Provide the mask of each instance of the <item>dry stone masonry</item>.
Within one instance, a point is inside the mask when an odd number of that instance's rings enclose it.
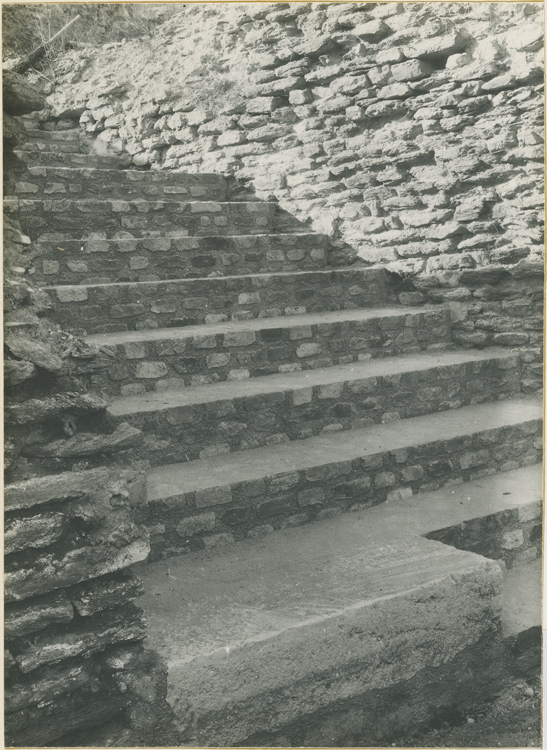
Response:
[[[540,228],[543,194],[541,30],[535,5],[443,4],[371,3],[247,4],[243,8],[199,6],[175,13],[150,39],[156,61],[135,41],[109,46],[98,56],[74,50],[60,64],[60,83],[44,111],[25,117],[26,135],[17,145],[4,200],[9,251],[6,416],[10,441],[6,513],[7,743],[87,745],[356,746],[390,743],[419,727],[496,695],[509,672],[528,659],[535,669],[537,621],[514,623],[501,599],[509,578],[537,574],[541,535],[539,464],[542,458],[541,386],[543,290]],[[168,77],[181,58],[184,92]],[[196,52],[205,39],[213,53]]]
[[[463,3],[443,6],[441,14],[432,4],[368,3],[249,4],[243,13],[230,7],[200,6],[185,10],[160,27],[153,38],[155,62],[136,40],[120,47],[109,45],[93,61],[85,51],[67,58],[68,73],[50,101],[54,116],[79,117],[84,128],[99,144],[136,165],[164,171],[215,172],[245,181],[261,199],[275,198],[291,214],[350,246],[366,261],[381,262],[404,277],[407,304],[445,300],[452,307],[455,337],[466,346],[508,345],[528,348],[527,387],[531,392],[541,386],[543,272],[543,24],[539,4],[474,5]],[[138,252],[129,278],[165,277],[145,252]],[[71,188],[51,176],[47,189],[69,198]],[[30,199],[40,183],[36,175],[18,194]],[[128,234],[118,234],[131,241],[132,216],[126,216]],[[70,274],[96,274],[79,266]]]
[[[107,468],[108,456],[143,440],[140,431],[127,424],[109,429],[102,419],[109,402],[87,389],[82,374],[95,367],[99,352],[44,318],[50,303],[27,274],[35,248],[15,216],[6,212],[4,217],[5,287],[5,391],[4,414],[6,430],[4,513],[5,595],[5,739],[7,746],[40,746],[51,743],[78,743],[78,731],[86,744],[103,743],[96,727],[106,726],[108,739],[130,745],[148,744],[169,736],[169,714],[165,700],[165,668],[155,653],[142,647],[146,624],[142,610],[133,604],[143,588],[130,566],[149,556],[148,530],[136,524],[136,508],[147,500],[144,472]],[[45,105],[44,99],[18,75],[5,75],[4,80],[4,107],[13,117],[4,133],[5,189],[9,195],[21,169],[11,150],[26,143],[21,116]],[[90,460],[99,468],[88,469]]]

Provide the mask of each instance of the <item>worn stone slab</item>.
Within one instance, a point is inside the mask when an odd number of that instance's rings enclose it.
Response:
[[[4,489],[4,509],[8,511],[30,508],[54,501],[76,500],[92,494],[109,479],[109,469],[94,469],[86,472],[70,472],[31,479],[7,485]]]
[[[312,550],[310,545],[296,551],[288,536],[274,546],[255,543],[249,546],[244,557],[220,557],[214,562],[192,561],[188,570],[179,563],[171,564],[167,577],[165,563],[154,565],[146,579],[148,597],[143,600],[149,619],[149,641],[169,663],[168,699],[175,712],[178,726],[195,745],[234,746],[252,733],[277,730],[305,715],[370,691],[396,685],[426,668],[444,663],[494,629],[500,609],[501,572],[496,563],[424,540],[370,543],[363,550],[334,549],[327,539]],[[184,616],[179,607],[184,600]]]
[[[495,640],[502,603],[504,624],[509,622],[513,596],[510,582],[500,601],[501,572],[496,563],[419,537],[431,530],[511,508],[525,514],[541,495],[541,466],[534,466],[425,494],[301,528],[282,531],[266,539],[223,548],[212,556],[205,552],[140,568],[147,592],[141,600],[149,619],[149,639],[169,663],[169,699],[189,743],[230,746],[246,738],[306,725],[306,716],[324,714],[332,708],[340,719],[358,695],[374,711],[389,710],[390,694],[387,690],[385,709],[374,707],[388,686],[454,679],[457,669],[459,685],[467,678],[466,658],[478,665],[472,644],[479,643],[484,656]],[[422,701],[415,704],[405,688],[413,720],[423,711]],[[541,580],[535,576],[528,590],[538,595]],[[455,656],[455,667],[442,677],[443,670]],[[519,630],[526,625],[526,617],[514,625]],[[483,691],[489,681],[485,664]],[[333,718],[332,732],[342,731]]]

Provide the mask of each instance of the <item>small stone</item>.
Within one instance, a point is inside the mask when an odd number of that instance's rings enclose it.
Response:
[[[59,261],[45,260],[42,263],[42,271],[45,275],[58,274],[60,267]]]
[[[375,475],[374,482],[376,488],[382,488],[392,486],[395,482],[395,475],[391,472],[381,472]]]
[[[212,531],[215,526],[215,515],[212,511],[208,513],[202,514],[183,519],[176,527],[177,534],[182,538],[187,538],[201,532]]]
[[[60,302],[76,302],[88,300],[88,293],[86,288],[82,286],[66,286],[56,288],[56,296]]]
[[[516,549],[521,546],[524,542],[524,535],[522,529],[517,529],[503,533],[501,544],[502,549],[511,550]]]
[[[321,353],[321,348],[320,344],[316,343],[304,343],[299,346],[296,351],[297,357],[302,358],[312,356]]]
[[[242,331],[229,333],[224,335],[224,346],[228,347],[237,346],[248,346],[256,342],[256,335],[254,331]]]
[[[168,372],[167,365],[163,362],[143,362],[138,364],[135,377],[140,378],[153,379],[165,376]]]
[[[396,64],[391,67],[391,75],[395,81],[412,81],[421,79],[430,74],[434,71],[434,68],[429,64],[421,60],[418,59]]]
[[[230,487],[214,487],[196,491],[195,496],[195,500],[197,508],[203,508],[211,506],[226,504],[232,501],[232,493]]]

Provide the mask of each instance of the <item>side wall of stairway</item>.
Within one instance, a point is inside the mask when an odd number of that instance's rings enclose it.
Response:
[[[393,263],[395,269],[428,275],[492,264],[510,265],[542,256],[543,168],[543,23],[539,4],[501,4],[327,3],[248,4],[244,10],[213,5],[183,9],[148,40],[130,42],[120,47],[106,44],[97,56],[73,51],[59,68],[59,84],[50,102],[55,117],[81,115],[80,122],[100,147],[121,152],[137,166],[230,174],[250,183],[261,199],[272,195],[301,220],[312,220],[315,230],[337,235],[354,247],[365,260]],[[146,52],[146,43],[155,49],[153,62]]]
[[[100,417],[108,403],[85,389],[81,374],[95,363],[97,352],[44,318],[48,308],[47,297],[32,284],[26,271],[34,248],[12,217],[4,217],[5,276],[4,287],[6,359],[5,363],[6,477],[5,498],[5,725],[7,746],[38,746],[54,742],[70,745],[75,732],[84,731],[84,744],[100,744],[111,739],[131,746],[147,744],[162,736],[155,724],[169,725],[165,695],[166,670],[155,653],[142,648],[146,624],[142,611],[132,603],[141,593],[141,583],[130,570],[130,565],[147,557],[150,545],[146,529],[134,523],[136,507],[147,499],[143,473],[100,467],[89,471],[87,462],[98,457],[112,440],[110,435],[86,432],[87,419]],[[6,186],[8,194],[18,171],[11,149],[18,146],[19,116],[44,104],[40,96],[25,89],[24,78],[4,80]],[[28,453],[28,445],[51,445],[52,441],[65,446],[62,459],[51,453],[44,459]],[[132,440],[139,439],[139,430],[132,430]],[[168,744],[171,738],[164,731],[162,739]],[[93,740],[97,726],[102,733]]]

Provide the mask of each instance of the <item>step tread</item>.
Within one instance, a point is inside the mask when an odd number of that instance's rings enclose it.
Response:
[[[33,170],[46,170],[54,172],[80,173],[91,172],[98,172],[102,176],[126,174],[140,174],[146,176],[141,180],[135,180],[136,185],[140,182],[145,182],[148,177],[151,176],[150,182],[159,181],[173,175],[197,180],[198,181],[203,178],[210,179],[214,178],[221,182],[225,182],[226,178],[221,174],[210,172],[204,172],[194,173],[178,171],[171,171],[167,172],[146,170],[142,171],[134,169],[121,168],[116,170],[91,166],[89,167],[68,167],[48,165],[42,166],[34,166],[28,167],[28,173],[34,174]]]
[[[259,240],[264,237],[272,238],[299,237],[314,237],[323,242],[329,240],[329,236],[318,232],[298,231],[291,231],[289,232],[272,232],[249,234],[230,234],[222,235],[221,240],[230,240],[236,238],[239,240],[247,239],[251,241]],[[152,240],[150,239],[172,239],[203,242],[214,240],[219,240],[219,235],[182,235],[175,237],[169,234],[158,237],[138,237],[100,238],[102,242],[116,244],[133,243]],[[57,235],[51,234],[45,239],[40,238],[37,242],[38,245],[57,242],[62,240],[73,243],[87,242],[91,239],[99,239],[86,237],[80,238],[65,238],[60,234]],[[377,265],[376,268],[384,268]]]
[[[381,266],[353,266],[314,270],[310,269],[295,271],[268,271],[245,274],[238,274],[226,276],[218,276],[212,277],[208,276],[176,279],[162,279],[151,281],[136,281],[110,282],[90,284],[60,284],[41,287],[45,290],[50,290],[54,291],[59,288],[82,288],[137,287],[176,284],[194,284],[205,281],[226,282],[235,279],[245,279],[275,277],[289,278],[294,277],[316,276],[341,275],[348,272],[365,273],[372,271],[376,273],[382,270]]]
[[[10,205],[18,203],[22,206],[33,206],[45,203],[68,203],[87,206],[95,205],[100,206],[116,202],[121,202],[133,205],[138,205],[151,203],[156,204],[180,205],[197,204],[203,205],[208,204],[214,204],[224,206],[260,206],[277,207],[278,203],[274,201],[246,201],[210,200],[198,198],[191,199],[175,200],[161,196],[151,198],[147,199],[143,198],[108,198],[104,199],[92,198],[87,198],[79,199],[72,196],[62,197],[24,198],[11,196],[4,199],[4,203]]]
[[[269,446],[182,463],[160,466],[151,470],[148,475],[148,499],[153,501],[199,490],[272,476],[354,459],[384,451],[391,451],[439,440],[446,440],[486,430],[542,418],[542,404],[536,400],[527,398],[515,398],[497,402],[462,407],[457,409],[344,432],[338,432],[280,445]]]
[[[398,357],[365,361],[310,370],[264,376],[235,382],[228,381],[207,385],[162,392],[151,392],[137,396],[117,398],[108,411],[117,416],[162,410],[184,406],[244,398],[276,392],[293,391],[310,387],[405,373],[433,368],[516,357],[512,351],[495,348],[481,350],[463,350],[440,352],[424,352]]]
[[[94,334],[85,336],[86,341],[91,344],[110,346],[139,341],[149,341],[187,338],[202,335],[211,335],[268,329],[287,328],[353,321],[363,321],[379,318],[413,315],[444,310],[443,306],[407,307],[403,306],[329,311],[264,318],[257,318],[174,328],[154,329],[145,329],[137,331],[126,331],[103,334]]]
[[[181,665],[199,656],[222,650],[228,652],[251,641],[265,640],[284,630],[329,619],[334,615],[408,590],[477,565],[483,558],[421,537],[428,532],[511,508],[522,507],[541,499],[541,467],[532,466],[372,508],[364,514],[353,513],[302,527],[280,531],[263,539],[224,547],[211,556],[203,552],[138,567],[147,592],[140,602],[149,617],[149,640],[172,665]]]

